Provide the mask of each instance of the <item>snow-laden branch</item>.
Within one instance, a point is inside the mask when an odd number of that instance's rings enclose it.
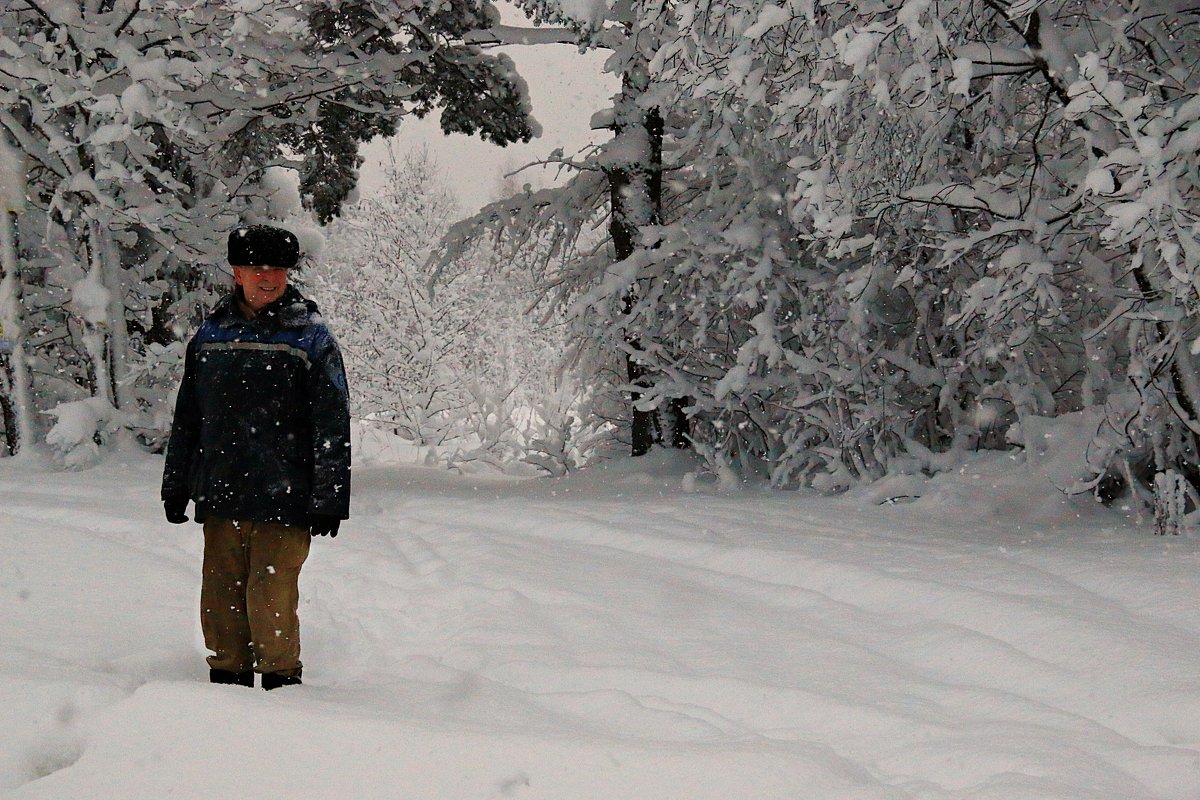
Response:
[[[533,28],[514,26],[498,25],[490,28],[471,31],[464,35],[464,42],[471,45],[482,46],[531,45],[563,44],[578,47],[580,41],[579,32],[564,28],[543,27]]]

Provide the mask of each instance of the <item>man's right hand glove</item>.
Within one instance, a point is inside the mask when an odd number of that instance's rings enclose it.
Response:
[[[314,513],[309,516],[309,531],[312,536],[321,536],[328,535],[332,537],[337,537],[341,519],[334,516]]]
[[[164,500],[164,507],[166,520],[173,524],[181,524],[187,522],[189,518],[186,513],[188,502],[187,497]]]

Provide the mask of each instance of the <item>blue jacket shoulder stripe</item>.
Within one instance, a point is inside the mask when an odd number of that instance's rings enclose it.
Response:
[[[300,358],[308,368],[313,365],[308,353],[304,349],[285,342],[228,341],[212,341],[199,344],[200,352],[217,351],[226,351],[243,350],[269,352],[273,351],[280,352],[287,352]]]

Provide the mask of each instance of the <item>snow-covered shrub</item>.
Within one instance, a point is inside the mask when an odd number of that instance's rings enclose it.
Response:
[[[481,467],[489,467],[503,471],[506,466],[519,460],[520,446],[515,409],[512,403],[512,392],[485,386],[477,381],[468,381],[462,388],[463,405],[455,411],[454,429],[449,448],[444,454],[444,461],[449,467],[462,471],[476,471]]]
[[[601,449],[613,439],[612,424],[596,414],[593,408],[595,388],[587,384],[582,385],[571,376],[557,379],[554,387],[529,407],[529,418],[524,434],[523,461],[552,476],[559,477],[579,468],[592,460]]]
[[[127,395],[133,402],[126,416],[128,427],[138,440],[155,452],[162,451],[169,437],[174,407],[174,398],[182,373],[187,343],[181,340],[165,344],[137,342],[125,378],[131,385]]]
[[[102,398],[91,397],[81,400],[64,403],[47,412],[57,420],[47,434],[46,441],[62,464],[68,468],[80,468],[93,465],[100,457],[100,447],[109,435],[121,429],[124,423],[123,414]]]

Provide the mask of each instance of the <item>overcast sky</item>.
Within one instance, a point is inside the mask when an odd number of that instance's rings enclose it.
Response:
[[[457,195],[465,215],[499,197],[503,174],[542,158],[561,146],[568,155],[610,135],[607,131],[591,132],[589,124],[592,113],[608,106],[619,85],[613,76],[601,73],[608,51],[594,51],[582,54],[569,45],[540,45],[497,48],[511,57],[528,86],[535,117],[543,134],[527,144],[517,144],[502,148],[462,134],[442,135],[436,117],[405,119],[397,136],[389,140],[376,140],[362,149],[366,160],[360,172],[360,193],[367,194],[379,189],[383,181],[383,165],[387,162],[389,146],[399,155],[412,148],[425,145],[446,174],[448,184]],[[527,182],[539,186],[554,182],[552,170],[528,170],[515,178],[519,185]],[[506,25],[531,25],[524,17],[499,3]]]

